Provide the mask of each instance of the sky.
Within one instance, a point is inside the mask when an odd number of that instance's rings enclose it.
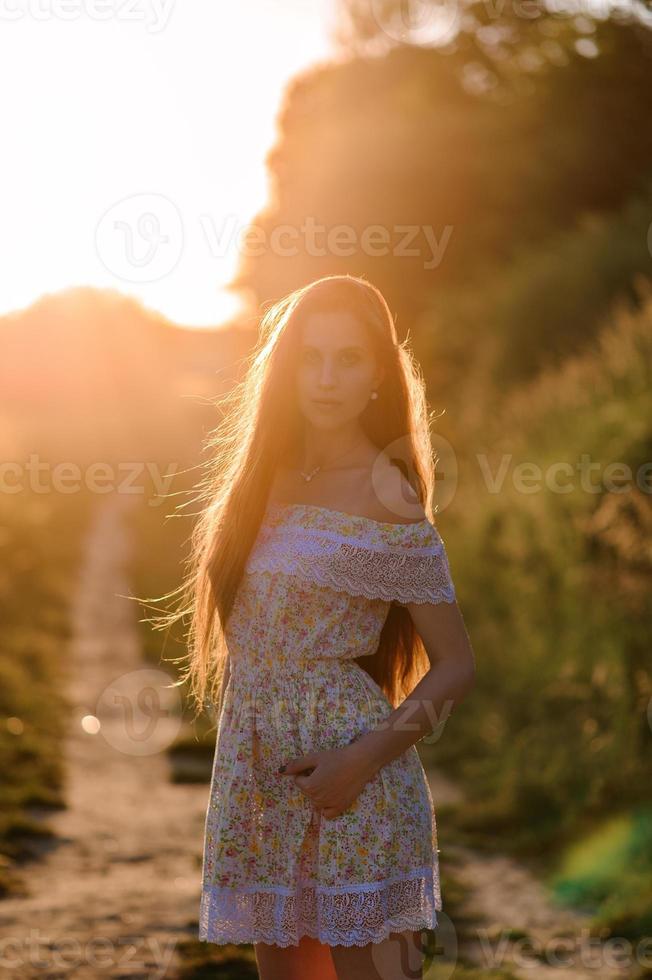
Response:
[[[0,124],[3,137],[0,190],[0,315],[27,307],[41,295],[80,285],[115,288],[183,326],[216,326],[243,310],[238,295],[225,289],[236,270],[239,237],[269,197],[264,157],[276,139],[276,118],[285,85],[293,75],[332,56],[335,0],[250,0],[232,3],[214,0],[0,0]]]

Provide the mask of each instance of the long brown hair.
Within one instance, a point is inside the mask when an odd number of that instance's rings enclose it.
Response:
[[[210,704],[220,709],[227,655],[224,630],[252,547],[264,515],[277,463],[290,458],[300,439],[301,421],[292,380],[296,369],[302,324],[311,313],[348,311],[368,328],[374,351],[386,371],[375,400],[370,400],[359,420],[365,433],[380,451],[400,440],[402,459],[391,459],[411,484],[428,518],[433,521],[434,468],[424,378],[407,346],[407,340],[399,345],[392,315],[382,293],[362,276],[330,275],[304,285],[272,304],[261,317],[259,340],[249,357],[245,375],[224,398],[225,409],[222,421],[208,437],[206,473],[197,488],[202,507],[192,532],[188,571],[178,591],[182,596],[179,610],[158,617],[156,629],[190,615],[187,655],[175,660],[188,661],[180,682],[190,681],[190,693],[198,710]],[[394,707],[406,696],[430,665],[425,650],[407,609],[391,604],[375,655],[361,657],[357,662],[376,681]]]

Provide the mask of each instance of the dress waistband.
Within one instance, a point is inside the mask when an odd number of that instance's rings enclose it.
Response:
[[[231,659],[230,672],[236,682],[251,681],[261,681],[273,683],[297,683],[318,675],[334,671],[347,670],[359,667],[354,658],[319,657],[313,654],[309,657],[282,657],[277,659],[236,657]]]

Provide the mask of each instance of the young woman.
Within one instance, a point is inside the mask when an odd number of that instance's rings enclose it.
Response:
[[[473,685],[474,657],[452,584],[445,548],[431,515],[434,469],[423,381],[407,348],[398,342],[392,316],[381,293],[362,277],[328,276],[297,290],[268,309],[261,320],[261,335],[244,380],[231,393],[235,403],[212,441],[212,468],[202,493],[206,503],[194,528],[191,570],[186,582],[192,614],[187,673],[197,705],[215,704],[218,718],[214,767],[206,817],[199,938],[213,943],[253,943],[262,980],[421,976],[421,930],[435,927],[441,904],[436,826],[432,797],[415,743],[434,729]]]

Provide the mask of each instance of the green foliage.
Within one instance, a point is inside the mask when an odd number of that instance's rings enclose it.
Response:
[[[69,706],[63,692],[67,650],[71,637],[70,611],[76,583],[80,541],[87,521],[88,501],[82,494],[73,498],[54,494],[38,495],[25,491],[14,496],[6,494],[0,499],[1,568],[0,575],[0,616],[3,626],[0,654],[0,770],[3,774],[0,801],[0,894],[15,888],[14,861],[34,854],[38,839],[48,834],[37,818],[44,808],[64,806],[62,745]]]
[[[638,468],[652,456],[652,292],[650,288],[639,312],[623,311],[601,333],[596,350],[566,362],[562,370],[547,373],[506,400],[501,413],[487,424],[488,462],[494,474],[502,457],[510,461],[507,477],[497,493],[490,493],[480,474],[459,493],[447,539],[460,601],[476,653],[479,678],[468,711],[463,705],[429,756],[464,782],[469,799],[457,816],[476,844],[492,848],[508,847],[530,857],[548,874],[565,848],[593,832],[604,835],[605,815],[624,813],[628,822],[649,801],[652,737],[649,712],[652,696],[652,667],[649,656],[652,615],[648,592],[652,569],[652,522],[649,505],[649,484],[635,482]],[[595,870],[573,896],[587,900],[602,920],[623,922],[625,906],[640,927],[649,921],[643,904],[649,867],[637,859],[635,871],[625,874],[633,848],[649,838],[649,822],[644,832],[632,832],[627,860],[600,884]],[[519,482],[517,466],[524,460],[538,468],[542,479]],[[582,482],[580,454],[596,465],[590,484]],[[626,470],[609,470],[615,461],[631,468],[629,480]],[[612,890],[622,871],[623,889]]]
[[[634,307],[641,301],[636,287],[652,267],[649,234],[652,205],[652,181],[644,193],[632,199],[617,213],[584,215],[576,224],[544,240],[540,245],[529,247],[507,264],[496,266],[475,279],[472,288],[442,290],[429,317],[425,316],[420,333],[424,334],[430,321],[436,325],[427,342],[429,359],[442,358],[455,378],[454,367],[465,359],[482,363],[490,395],[530,379],[544,368],[561,366],[566,357],[595,346],[597,335],[610,316],[628,302]]]
[[[577,906],[600,907],[600,913],[596,921],[597,925],[607,924],[620,936],[633,939],[649,933],[652,928],[652,807],[640,806],[631,810],[610,815],[583,838],[568,849],[552,882],[555,893],[567,902]]]

